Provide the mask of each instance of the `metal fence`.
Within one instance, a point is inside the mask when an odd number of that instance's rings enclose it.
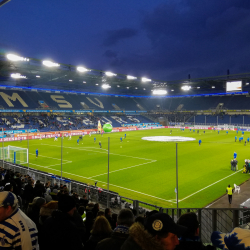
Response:
[[[117,193],[103,189],[101,190],[97,187],[65,178],[64,178],[48,173],[29,168],[16,164],[4,162],[4,166],[1,160],[0,165],[5,168],[24,174],[29,174],[35,181],[39,180],[44,183],[49,181],[53,184],[62,184],[68,187],[69,191],[73,190],[78,193],[81,197],[86,195],[88,200],[92,202],[97,202],[105,206],[112,208],[114,212],[118,213],[120,209],[127,208],[136,209],[138,216],[144,216],[147,211],[156,210],[170,215],[174,219],[175,223],[181,215],[187,212],[193,212],[197,214],[200,225],[200,237],[204,243],[210,243],[210,236],[213,231],[230,232],[235,227],[240,227],[249,228],[250,222],[250,216],[249,209],[244,208],[230,209],[218,208],[214,209],[208,208],[163,208],[155,205],[132,199],[128,197],[121,196]]]

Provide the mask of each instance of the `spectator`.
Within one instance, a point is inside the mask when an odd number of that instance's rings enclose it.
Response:
[[[46,192],[46,190],[44,186],[40,181],[41,180],[37,180],[34,188],[34,196],[37,197],[43,197],[45,192]]]
[[[114,230],[110,238],[105,239],[99,242],[96,248],[96,250],[120,250],[121,247],[129,235],[129,228],[134,222],[134,216],[130,209],[122,209],[119,213],[118,215],[117,222],[118,225]]]
[[[183,232],[187,231],[185,227],[175,224],[173,220],[169,215],[161,213],[155,213],[154,215],[147,217],[145,224],[145,228],[139,223],[134,223],[129,230],[129,236],[122,246],[120,250],[130,250],[139,249],[137,250],[145,249],[174,250],[177,244],[179,244],[178,237],[180,237]]]
[[[74,211],[76,210],[76,204],[73,198],[69,196],[65,195],[60,195],[58,202],[58,210],[52,212],[52,216],[47,219],[44,223],[42,228],[41,235],[39,235],[40,239],[39,241],[41,250],[45,249],[46,250],[56,250],[54,249],[67,250],[71,249],[78,250],[82,250],[83,248],[81,237],[75,224],[73,218]]]
[[[39,249],[37,233],[37,229],[35,223],[22,212],[18,207],[18,201],[16,197],[13,193],[6,191],[2,191],[4,192],[0,192],[0,229],[2,241],[1,239],[0,244],[0,249],[19,249],[32,250]]]
[[[105,216],[106,218],[109,222],[112,228],[112,221],[111,212],[110,208],[106,208],[105,211]]]
[[[46,202],[45,199],[41,197],[36,197],[30,205],[30,208],[28,210],[27,215],[36,225],[38,229],[39,226],[40,209]]]
[[[95,203],[93,209],[92,210],[94,218],[98,217],[97,216],[97,214],[99,210],[99,203]]]
[[[27,209],[28,205],[28,204],[32,202],[34,198],[34,192],[32,184],[32,182],[33,181],[29,180],[27,185],[25,186],[24,191],[23,197],[24,205],[24,209]]]
[[[92,229],[94,222],[94,217],[92,211],[87,211],[86,214],[86,219],[84,223],[85,223],[86,233],[86,240],[88,240],[90,236],[90,232]]]
[[[98,211],[97,216],[105,216],[105,213],[102,211]]]
[[[212,249],[210,250],[215,250],[215,248],[209,245],[208,246],[204,246],[199,236],[199,223],[196,214],[192,212],[182,214],[177,222],[178,225],[181,225],[187,227],[187,230],[182,236],[179,240],[179,244],[176,248],[176,250],[207,250]]]
[[[93,225],[93,227],[91,231],[91,235],[89,239],[86,243],[84,247],[84,250],[91,250],[95,249],[95,248],[98,243],[99,242],[104,239],[110,237],[112,230],[110,225],[107,219],[103,216],[98,216],[100,217],[97,217]]]
[[[51,196],[53,200],[58,201],[58,195],[57,197],[58,193],[58,190],[56,189],[52,189],[54,190],[50,193],[50,197]]]

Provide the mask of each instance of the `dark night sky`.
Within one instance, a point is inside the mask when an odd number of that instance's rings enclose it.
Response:
[[[56,62],[77,65],[82,65],[89,68],[112,71],[112,72],[146,77],[161,80],[185,79],[189,73],[192,78],[222,75],[229,69],[231,74],[250,72],[250,0],[129,0],[123,1],[113,0],[13,0],[0,8],[0,52],[15,52],[22,56],[44,59],[51,59]]]

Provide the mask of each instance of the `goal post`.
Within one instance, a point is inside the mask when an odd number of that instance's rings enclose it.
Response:
[[[26,148],[24,148],[12,146],[8,145],[10,146],[5,147],[1,149],[0,150],[0,159],[5,161],[8,162],[19,164],[23,164],[28,163],[28,149]]]

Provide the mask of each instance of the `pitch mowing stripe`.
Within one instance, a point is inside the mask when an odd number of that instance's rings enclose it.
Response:
[[[124,168],[112,171],[111,171],[108,173],[118,172],[119,171],[128,169],[143,165],[152,163],[158,161],[157,160],[149,162],[136,165],[129,167]],[[106,173],[108,172],[102,174],[101,174],[90,177],[88,178],[92,178],[104,175],[108,174]]]
[[[57,158],[50,157],[41,155],[38,156],[40,157],[44,157],[53,159],[61,161],[61,159]],[[64,160],[62,160],[67,162],[65,163],[72,163],[72,161]],[[33,155],[37,155],[35,154],[29,153],[29,154]]]
[[[171,200],[165,200],[165,199],[154,196],[147,194],[137,191],[123,187],[109,183],[109,185],[110,185],[123,189],[134,192],[134,193],[138,193],[146,196],[158,199],[169,202],[176,203]],[[88,178],[90,177],[85,177],[81,176],[71,173],[63,171],[63,173],[64,173],[75,176],[82,178],[89,179],[95,181],[97,181],[101,183],[107,184],[108,183],[104,182],[94,179]],[[49,169],[60,172],[62,171],[54,169],[53,168],[47,167],[42,166],[31,163],[30,164],[34,165],[48,169]],[[54,166],[56,165],[52,165],[50,166]]]
[[[180,202],[198,193],[208,188],[209,187],[210,187],[222,181],[223,180],[224,180],[233,175],[243,170],[244,169],[240,169],[240,170],[234,172],[236,173],[230,174],[230,175],[219,180],[211,184],[204,188],[203,188],[196,192],[178,201]]]
[[[157,161],[153,159],[148,159],[144,158],[131,156],[118,154],[112,153],[109,154],[116,155],[126,157],[138,159],[150,161]],[[98,148],[97,151],[90,150],[84,149],[86,148],[71,147],[62,147],[64,148],[68,148],[82,150],[86,151],[95,152],[107,154],[107,152],[102,152],[98,151]],[[61,149],[61,146],[52,145],[48,144],[41,144],[43,145],[55,147],[60,147]],[[36,145],[38,145],[37,143]],[[40,143],[39,145],[41,145]]]

